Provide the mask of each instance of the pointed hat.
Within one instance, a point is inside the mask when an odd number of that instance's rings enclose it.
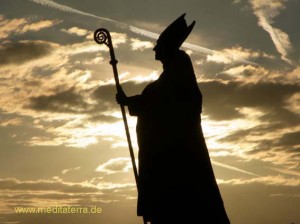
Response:
[[[157,41],[158,46],[159,45],[164,45],[167,47],[172,49],[175,48],[175,49],[179,48],[189,35],[191,32],[195,24],[195,20],[188,27],[185,18],[186,13],[185,13],[179,17],[164,30],[159,37]]]

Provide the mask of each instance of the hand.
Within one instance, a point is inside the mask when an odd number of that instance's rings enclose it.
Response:
[[[129,98],[128,98],[122,89],[116,94],[116,100],[118,104],[126,106],[128,105]]]

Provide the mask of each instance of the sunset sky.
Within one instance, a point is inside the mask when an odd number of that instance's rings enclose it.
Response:
[[[139,94],[148,83],[156,79],[162,71],[161,63],[154,60],[153,50],[157,36],[175,19],[185,12],[188,24],[195,20],[196,26],[182,48],[190,55],[203,97],[202,124],[214,170],[231,224],[283,224],[300,223],[300,30],[300,0],[163,0],[159,1],[119,0],[87,0],[83,1],[65,0],[0,0],[0,224],[83,224],[142,224],[142,219],[136,216],[136,188],[119,107],[115,101],[115,87],[108,49],[92,40],[95,29],[103,27],[111,32],[118,64],[119,75],[123,88],[128,95]],[[99,206],[104,211],[100,214],[16,214],[14,208],[19,206],[26,207],[76,206]],[[136,117],[128,117],[136,157],[138,152],[135,131]],[[178,214],[183,205],[178,204]]]

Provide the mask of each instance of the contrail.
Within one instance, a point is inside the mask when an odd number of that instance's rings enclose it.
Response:
[[[156,33],[151,32],[137,27],[131,26],[127,24],[114,20],[104,17],[102,17],[89,13],[84,12],[70,7],[65,5],[60,4],[50,0],[28,0],[30,1],[38,4],[56,9],[62,11],[76,14],[89,17],[98,19],[112,23],[117,26],[123,29],[129,30],[137,34],[145,36],[153,39],[157,39],[159,35]]]
[[[296,176],[300,177],[300,172],[298,171],[288,169],[276,168],[270,168],[270,169],[275,171],[278,172],[285,174]]]
[[[254,173],[243,170],[229,165],[217,162],[212,160],[211,163],[217,166],[218,166],[231,170],[246,174],[248,174],[254,176],[259,177],[259,175],[255,174]]]
[[[76,14],[93,18],[109,22],[123,29],[128,30],[136,34],[137,34],[153,39],[158,39],[159,35],[159,34],[143,29],[133,26],[114,20],[104,17],[102,17],[89,13],[78,10],[62,4],[60,4],[51,0],[28,0],[30,1],[38,4],[56,9],[62,11]],[[188,49],[203,53],[210,55],[218,53],[217,52],[217,51],[197,45],[188,43],[184,43],[182,46]],[[247,60],[239,59],[238,60],[234,60],[239,62],[254,65],[258,65],[255,63]],[[234,61],[232,57],[230,58]]]

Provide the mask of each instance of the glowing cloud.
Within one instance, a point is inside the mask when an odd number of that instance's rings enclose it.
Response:
[[[56,20],[43,20],[36,22],[31,22],[27,19],[25,18],[9,19],[5,19],[4,16],[0,15],[0,40],[8,37],[13,34],[21,34],[25,33],[29,31],[38,31],[42,29],[50,27],[60,22]]]
[[[129,171],[132,167],[131,163],[130,158],[114,158],[101,165],[97,167],[96,171],[99,172],[103,172],[107,174],[111,174],[123,172],[129,172]]]

